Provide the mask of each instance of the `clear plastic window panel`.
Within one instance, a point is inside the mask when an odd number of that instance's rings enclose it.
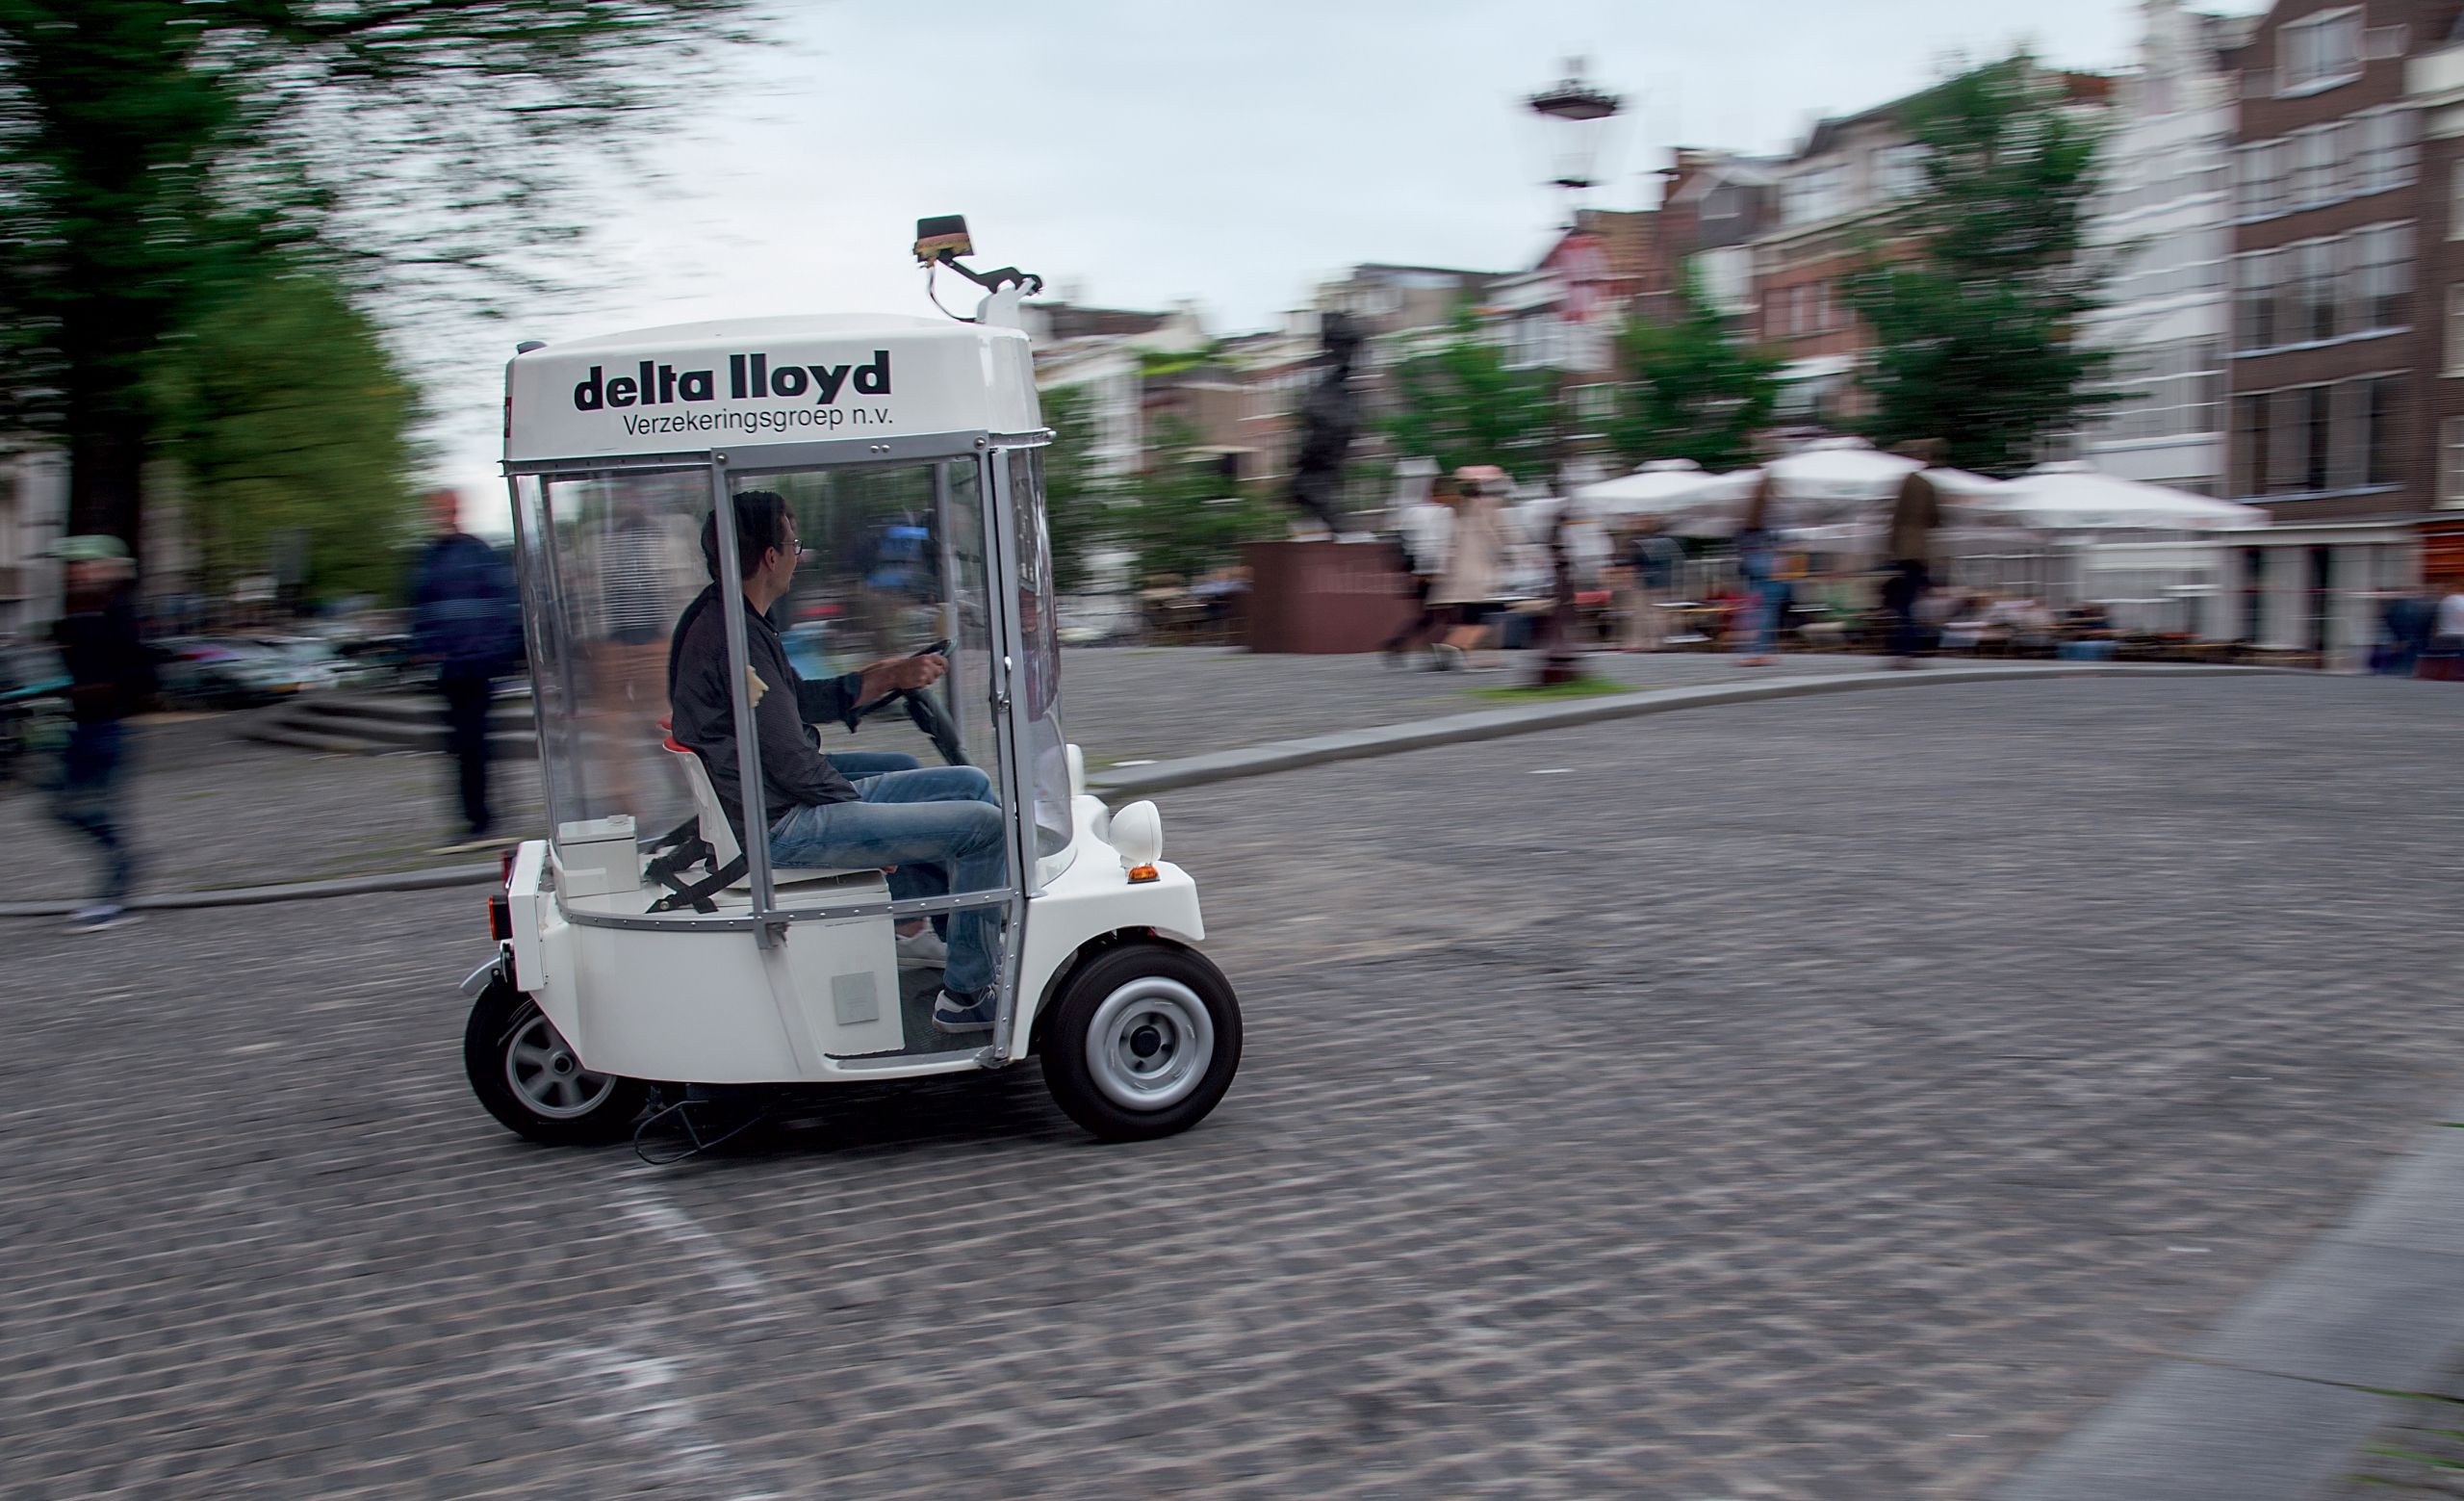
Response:
[[[1041,451],[1022,448],[1007,453],[1008,480],[1017,549],[1016,599],[1026,657],[1021,665],[1024,729],[1032,770],[1039,881],[1048,881],[1065,869],[1072,833],[1065,738],[1059,713],[1060,673],[1056,590],[1046,517]]]
[[[615,837],[610,819],[630,817],[636,839],[665,831],[695,813],[691,792],[665,751],[667,641],[678,615],[706,583],[697,532],[710,503],[706,469],[517,480],[525,555],[524,586],[551,831],[558,843],[605,841]]]
[[[848,779],[872,795],[911,790],[914,800],[1000,802],[1000,746],[992,711],[993,662],[980,474],[977,460],[962,459],[898,467],[734,476],[734,492],[772,491],[788,503],[805,554],[789,591],[769,612],[796,673],[808,685],[842,681],[877,662],[936,650],[949,663],[941,682],[904,698],[877,698],[852,733],[842,718],[811,726],[817,750]],[[888,877],[892,894],[902,899],[1008,888],[1006,860],[970,877],[961,862],[903,863]],[[777,895],[783,909],[826,904],[828,893],[783,883]],[[879,786],[869,779],[910,772],[937,773]]]

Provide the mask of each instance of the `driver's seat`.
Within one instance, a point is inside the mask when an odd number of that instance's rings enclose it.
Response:
[[[708,867],[715,872],[737,861],[742,851],[699,755],[669,735],[661,747],[671,755],[690,790],[698,815],[700,838],[712,848]],[[808,884],[858,876],[882,877],[878,867],[791,867],[773,866],[773,885]],[[749,870],[726,885],[728,891],[750,891],[751,877]]]

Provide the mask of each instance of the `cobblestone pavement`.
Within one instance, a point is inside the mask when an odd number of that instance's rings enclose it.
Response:
[[[140,726],[134,747],[131,827],[145,861],[142,890],[172,891],[243,886],[470,863],[479,856],[432,852],[460,839],[449,760],[441,755],[328,756],[239,739],[235,715],[163,716]],[[1521,680],[1523,670],[1446,675],[1384,670],[1374,657],[1267,657],[1211,649],[1073,651],[1066,655],[1067,724],[1096,767],[1130,759],[1156,759],[1493,707],[1479,691]],[[45,817],[39,799],[14,784],[0,783],[0,833],[46,897],[89,891],[99,877],[90,845]],[[1875,660],[1842,655],[1800,655],[1769,669],[1740,668],[1719,656],[1604,654],[1592,659],[1595,674],[1630,684],[1678,686],[1778,674],[1862,670]],[[497,764],[500,820],[510,835],[535,835],[545,829],[536,763],[511,760]],[[869,724],[847,747],[908,750],[933,762],[931,747],[904,720]]]
[[[457,978],[486,948],[469,892],[163,915],[100,939],[10,926],[8,1216],[0,1237],[0,1496],[743,1496],[1973,1498],[2251,1289],[2457,1094],[2453,753],[2464,699],[2441,685],[2303,677],[2175,683],[2072,680],[1774,702],[1462,746],[1166,794],[1168,845],[1208,893],[1211,948],[1244,994],[1250,1038],[1242,1078],[1214,1119],[1184,1138],[1124,1149],[1089,1143],[1045,1101],[1036,1071],[839,1094],[754,1152],[661,1173],[626,1154],[528,1149],[486,1121],[459,1077]]]

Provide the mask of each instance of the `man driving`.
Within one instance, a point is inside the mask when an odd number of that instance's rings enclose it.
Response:
[[[774,867],[893,867],[891,894],[899,899],[998,888],[1005,875],[1003,819],[986,773],[967,765],[895,770],[850,780],[821,753],[813,724],[835,721],[854,727],[858,711],[887,693],[929,686],[944,675],[947,660],[937,654],[886,660],[823,683],[800,681],[766,612],[788,592],[802,554],[791,509],[774,491],[750,491],[734,497],[736,545],[740,563],[748,668],[762,775],[769,855]],[[745,834],[724,617],[713,606],[721,588],[715,511],[702,528],[702,552],[713,582],[684,609],[672,635],[668,676],[673,736],[700,757],[741,845]],[[950,914],[943,983],[932,1013],[936,1028],[951,1034],[990,1030],[995,1011],[998,915],[988,909]]]

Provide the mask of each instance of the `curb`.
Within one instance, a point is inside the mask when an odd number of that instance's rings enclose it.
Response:
[[[1199,755],[1121,772],[1089,774],[1086,789],[1095,795],[1136,795],[1210,784],[1343,760],[1366,758],[1623,718],[1745,702],[1836,692],[2058,677],[2189,677],[2304,674],[2304,669],[2206,665],[2063,663],[2058,665],[1886,671],[1777,679],[1754,684],[1655,689],[1559,703],[1484,711]]]
[[[1777,679],[1754,684],[1639,691],[1571,702],[1484,711],[1182,758],[1116,775],[1090,774],[1086,789],[1098,796],[1133,796],[1238,779],[1343,760],[1360,759],[1622,718],[1730,704],[1833,692],[2054,677],[2192,677],[2267,675],[2317,676],[2305,669],[2200,665],[2064,663],[2059,665],[1934,669]],[[279,885],[135,896],[126,904],[133,910],[205,908],[481,884],[498,879],[500,867],[493,863]],[[0,903],[0,919],[69,916],[87,903],[81,901]]]
[[[2464,1333],[2464,1129],[2442,1126],[2426,1131],[2378,1178],[2339,1227],[2319,1233],[2295,1258],[2248,1295],[2197,1345],[2166,1357],[1990,1494],[1993,1501],[2312,1501],[2352,1462],[2355,1450],[2396,1411],[2401,1393],[2425,1389]]]
[[[413,871],[229,889],[143,894],[131,897],[125,905],[132,910],[164,910],[249,905],[375,893],[415,891],[488,883],[501,879],[501,864],[493,861],[481,864],[460,865]],[[69,916],[90,904],[90,900],[0,903],[0,919]]]

